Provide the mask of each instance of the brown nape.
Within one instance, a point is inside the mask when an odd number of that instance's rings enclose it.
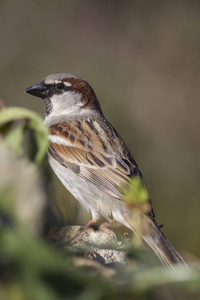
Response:
[[[75,78],[71,77],[72,78],[66,78],[62,79],[62,81],[71,83],[71,89],[80,93],[84,96],[82,98],[83,108],[96,109],[100,112],[102,113],[102,111],[99,103],[93,89],[92,88],[85,80],[79,78]]]

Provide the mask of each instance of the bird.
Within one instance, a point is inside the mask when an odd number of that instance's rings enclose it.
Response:
[[[103,217],[106,224],[118,223],[132,230],[135,234],[139,236],[144,245],[152,249],[162,263],[169,268],[174,268],[175,265],[188,266],[185,261],[166,238],[156,221],[150,196],[148,200],[149,208],[147,212],[143,212],[138,225],[134,219],[134,215],[129,205],[124,201],[123,194],[120,187],[127,183],[133,178],[139,178],[145,189],[147,189],[144,179],[140,170],[123,140],[111,124],[108,122],[103,113],[96,95],[93,89],[87,81],[76,75],[69,73],[56,73],[48,76],[38,83],[27,88],[25,92],[40,98],[44,101],[45,109],[45,116],[44,123],[48,128],[49,133],[48,137],[49,141],[48,158],[50,166],[62,183],[69,191],[87,210],[91,212],[91,219],[84,227],[86,230],[98,221]]]

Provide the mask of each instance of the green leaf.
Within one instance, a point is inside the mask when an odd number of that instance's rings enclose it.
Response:
[[[18,154],[20,155],[23,154],[23,145],[22,147],[24,131],[23,125],[20,124],[20,125],[12,129],[6,136],[6,141],[7,143],[11,148],[13,150]]]
[[[24,108],[15,107],[11,107],[9,108],[5,108],[0,111],[0,126],[11,121],[23,119],[30,119],[39,124],[44,122],[42,120],[36,113]]]
[[[147,203],[149,199],[149,195],[147,190],[144,185],[144,184],[139,176],[136,176],[132,178],[130,182],[123,187],[122,188],[122,192],[124,196],[124,199],[126,203],[134,204],[141,203]]]
[[[25,137],[25,132],[32,132],[32,147],[35,143],[36,147],[31,151],[31,157],[30,159],[37,163],[41,162],[47,150],[48,146],[48,130],[44,124],[42,118],[35,113],[27,109],[15,107],[5,108],[0,111],[0,131],[6,136],[6,140],[11,147],[17,154],[21,154],[25,153],[23,142]],[[15,122],[15,127],[11,126]]]

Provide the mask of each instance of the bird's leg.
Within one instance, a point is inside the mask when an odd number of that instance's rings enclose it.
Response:
[[[84,227],[80,229],[70,241],[70,242],[74,242],[73,243],[78,241],[82,239],[83,235],[87,232],[87,230],[93,226],[95,224],[96,224],[97,221],[92,219],[84,226]]]
[[[107,221],[103,223],[99,226],[99,230],[101,230],[107,233],[111,236],[116,239],[117,237],[115,232],[111,229],[110,230],[110,226],[111,226],[115,225],[113,226],[117,227],[117,225],[116,221],[110,221],[112,222]]]
[[[98,220],[91,219],[84,227],[80,229],[70,241],[70,242],[74,243],[82,239],[83,235],[86,233],[89,228],[91,228],[96,224]],[[117,239],[115,238],[117,237],[115,233],[111,228],[110,230],[110,226],[114,226],[113,225],[117,227],[117,223],[114,221],[111,222],[107,221],[100,225],[98,229],[103,231],[110,235],[111,237]]]

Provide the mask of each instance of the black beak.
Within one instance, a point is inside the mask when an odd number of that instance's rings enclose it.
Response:
[[[47,98],[48,97],[50,93],[49,89],[47,85],[46,86],[42,80],[40,83],[39,81],[39,83],[27,88],[25,91],[26,92],[34,96],[39,97],[43,99]]]

